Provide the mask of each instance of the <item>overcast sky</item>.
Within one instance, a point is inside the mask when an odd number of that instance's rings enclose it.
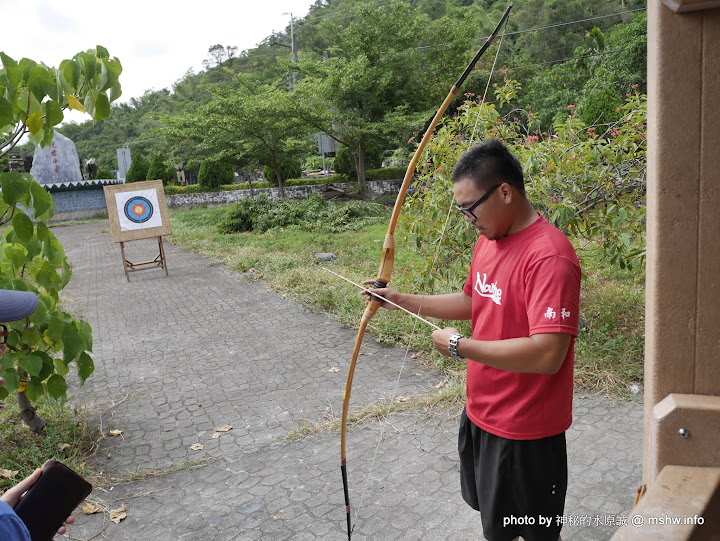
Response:
[[[310,0],[175,0],[171,2],[128,0],[113,2],[102,0],[0,0],[0,50],[16,60],[25,57],[56,67],[64,59],[100,44],[107,48],[110,54],[120,59],[124,69],[120,78],[123,94],[118,102],[140,96],[147,90],[169,88],[191,68],[197,73],[202,69],[202,61],[208,58],[208,48],[215,44],[238,46],[238,52],[252,48],[274,31],[282,31],[290,24],[290,12],[296,18],[305,16],[314,1]],[[74,112],[70,120],[81,122],[91,117]],[[290,50],[282,48],[278,52],[286,51],[290,57]]]

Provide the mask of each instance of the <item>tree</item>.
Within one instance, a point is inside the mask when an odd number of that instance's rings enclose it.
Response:
[[[64,119],[63,111],[68,107],[87,113],[96,121],[109,117],[111,102],[121,96],[119,78],[122,68],[119,58],[111,58],[105,47],[99,46],[95,49],[79,53],[70,60],[63,60],[58,69],[24,58],[18,62],[0,51],[0,59],[3,67],[0,71],[0,155],[5,154],[17,144],[24,135],[28,133],[32,143],[47,145],[52,142],[53,128]]]
[[[354,157],[361,192],[365,194],[365,152],[368,141],[394,137],[411,127],[418,129],[431,114],[430,108],[438,106],[465,61],[470,42],[476,31],[469,25],[450,25],[445,18],[429,23],[427,17],[402,1],[383,4],[360,3],[352,14],[352,21],[345,27],[333,24],[325,24],[326,41],[332,44],[328,62],[305,63],[306,78],[299,83],[293,93],[294,115],[315,129],[329,134],[339,142],[349,148]],[[416,48],[427,46],[421,55]]]
[[[161,131],[176,153],[203,161],[210,159],[232,163],[237,167],[242,167],[249,163],[267,164],[275,172],[282,197],[284,197],[284,185],[281,167],[283,162],[291,159],[299,161],[309,150],[304,137],[309,130],[300,121],[289,114],[286,92],[271,85],[259,84],[254,78],[247,76],[237,76],[234,81],[236,87],[216,86],[211,88],[212,97],[209,103],[199,109],[196,113],[164,118],[167,126]]]
[[[496,137],[503,141],[523,165],[526,193],[533,205],[552,223],[584,245],[580,257],[597,255],[616,267],[629,267],[643,257],[645,244],[646,133],[647,99],[637,92],[630,95],[621,107],[621,119],[604,130],[588,127],[578,118],[573,107],[554,127],[555,134],[529,133],[512,118],[501,116],[493,103],[466,102],[455,117],[446,117],[420,160],[413,193],[407,197],[408,212],[400,218],[413,244],[425,252],[424,247],[433,246],[422,264],[413,266],[417,281],[430,290],[440,280],[456,283],[468,274],[465,264],[472,252],[474,231],[464,224],[462,215],[448,216],[448,208],[453,198],[451,175],[456,162],[472,143],[470,138],[477,122],[478,139]],[[438,231],[445,231],[445,238],[438,242]],[[464,257],[458,257],[461,250],[467,251]]]
[[[126,182],[137,182],[147,180],[150,164],[142,155],[138,155],[132,159],[131,164],[126,174]]]
[[[176,175],[173,167],[169,165],[162,154],[159,153],[155,155],[150,163],[146,176],[146,180],[162,180],[164,186],[172,182],[176,177]]]
[[[35,432],[41,432],[46,422],[37,415],[32,403],[45,393],[56,399],[65,398],[67,389],[66,377],[71,363],[75,364],[80,381],[84,382],[95,369],[89,354],[92,350],[92,329],[87,322],[74,318],[60,307],[60,292],[70,280],[72,274],[62,246],[45,223],[54,215],[53,201],[49,194],[28,173],[0,173],[2,196],[0,203],[0,288],[35,292],[39,299],[38,308],[29,319],[9,324],[8,351],[2,358],[2,376],[6,383],[0,390],[0,400],[15,392],[23,421]],[[27,132],[34,144],[47,145],[52,141],[53,127],[62,121],[67,107],[87,112],[97,121],[110,114],[110,102],[120,96],[119,76],[122,68],[119,60],[111,57],[104,47],[98,47],[61,62],[59,70],[26,58],[17,62],[1,52],[0,89],[0,156],[9,152]]]

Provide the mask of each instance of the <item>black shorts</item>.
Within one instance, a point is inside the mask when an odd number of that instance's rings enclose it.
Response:
[[[488,433],[471,422],[464,409],[461,417],[458,444],[462,496],[469,505],[480,512],[484,535],[488,541],[510,541],[519,536],[526,541],[557,541],[562,525],[559,519],[563,516],[567,484],[567,459],[565,433],[536,440],[511,440]]]

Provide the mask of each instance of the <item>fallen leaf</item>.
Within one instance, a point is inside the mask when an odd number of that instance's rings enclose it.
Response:
[[[447,383],[448,380],[446,379],[434,386],[436,389],[440,389],[444,387]]]
[[[201,450],[205,447],[203,445],[199,443],[196,443],[190,446],[190,448],[191,450],[196,451]]]
[[[17,475],[18,471],[13,471],[5,469],[0,468],[0,478],[11,479],[15,477]]]
[[[120,508],[110,511],[110,521],[115,522],[113,523],[118,524],[127,517],[126,510],[126,506],[124,503]]]
[[[420,354],[416,353],[411,356],[412,359],[416,359],[420,358]]]
[[[280,518],[280,516],[279,515],[275,515],[271,518],[273,518],[273,520],[279,520]]]
[[[123,432],[123,430],[115,429],[114,430],[110,430],[109,433],[110,436],[118,436],[122,434]]]
[[[227,432],[231,430],[232,430],[233,427],[230,425],[225,425],[221,427],[216,429],[217,432]]]
[[[59,451],[62,452],[66,450],[67,449],[71,448],[71,445],[66,443],[61,443],[63,444],[59,444],[58,447]]]
[[[329,369],[328,372],[332,373],[336,373],[339,372],[339,368],[337,367],[333,367]]]
[[[411,399],[409,398],[411,397],[403,396],[397,396],[396,399],[397,402],[405,402]]]
[[[82,504],[82,510],[84,514],[92,514],[104,512],[104,509],[99,506],[87,503]]]
[[[211,436],[212,439],[216,439],[220,437],[222,433],[216,432]]]

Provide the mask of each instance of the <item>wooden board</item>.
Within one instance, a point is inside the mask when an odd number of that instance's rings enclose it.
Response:
[[[104,186],[104,191],[113,241],[117,243],[168,235],[171,234],[169,215],[163,187],[161,179],[148,181]],[[146,190],[155,190],[157,196],[158,208],[152,211],[159,212],[162,225],[131,230],[123,230],[121,225],[120,214],[124,210],[117,207],[116,194]]]

